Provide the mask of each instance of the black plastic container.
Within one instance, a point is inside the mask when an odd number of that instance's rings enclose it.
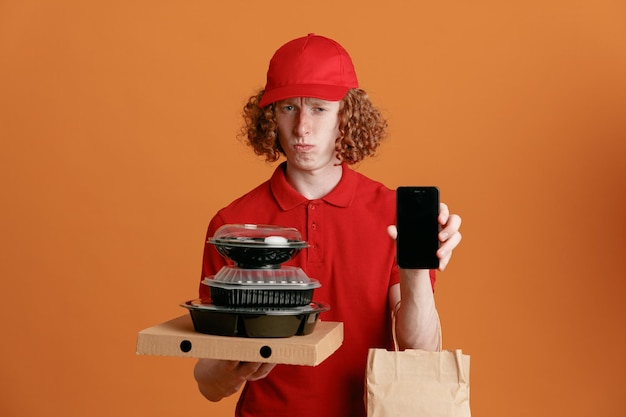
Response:
[[[211,299],[215,305],[228,306],[274,307],[294,307],[308,305],[312,300],[314,289],[296,290],[275,289],[277,290],[258,289],[223,288],[212,286],[210,287]]]
[[[312,300],[314,289],[320,287],[319,281],[308,277],[299,267],[287,266],[276,269],[244,269],[232,266],[224,266],[215,276],[204,279],[202,283],[209,286],[211,297],[213,304],[220,306],[243,307],[295,307],[308,305]]]
[[[227,224],[219,228],[213,237],[209,239],[208,243],[213,244],[221,255],[232,261],[240,268],[277,268],[298,254],[300,250],[307,247],[307,243],[301,240],[301,236],[297,229],[268,225],[238,224]]]
[[[283,308],[277,309],[231,308],[202,303],[198,300],[193,300],[180,305],[189,310],[193,323],[195,331],[206,334],[225,336],[231,336],[261,338],[282,338],[297,335],[304,335],[312,333],[321,312],[329,310],[329,306],[324,303],[311,302],[308,306],[288,309]]]

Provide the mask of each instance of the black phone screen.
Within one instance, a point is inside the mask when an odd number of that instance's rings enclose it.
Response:
[[[437,187],[407,186],[396,189],[396,209],[398,234],[396,243],[397,247],[397,263],[400,268],[413,269],[437,269],[439,265],[439,259],[436,253],[439,247],[439,226],[437,218],[439,213],[439,191]]]

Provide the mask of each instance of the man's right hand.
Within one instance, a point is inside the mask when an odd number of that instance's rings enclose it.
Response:
[[[248,362],[208,359],[199,359],[194,368],[194,377],[198,385],[199,390],[204,397],[211,401],[215,402],[220,400],[225,397],[235,394],[246,381],[253,381],[261,379],[267,376],[276,364],[268,363]]]

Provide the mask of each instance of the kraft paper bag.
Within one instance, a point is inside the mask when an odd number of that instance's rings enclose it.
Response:
[[[420,350],[388,351],[384,349],[369,349],[366,376],[366,403],[367,417],[470,417],[469,392],[469,356],[463,354],[461,350],[433,352]]]

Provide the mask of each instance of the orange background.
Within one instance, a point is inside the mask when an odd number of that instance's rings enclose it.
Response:
[[[213,405],[199,396],[192,377],[193,359],[135,356],[136,332],[186,312],[177,304],[196,295],[205,227],[216,210],[269,176],[272,169],[236,139],[243,101],[263,85],[267,62],[276,48],[288,39],[314,32],[338,39],[352,54],[362,86],[390,119],[391,132],[379,155],[356,168],[388,185],[437,184],[450,208],[462,215],[464,240],[447,271],[439,275],[436,298],[444,326],[444,348],[461,348],[472,356],[472,407],[475,416],[622,416],[626,355],[625,175],[626,137],[626,3],[620,0],[572,0],[407,2],[320,1],[309,3],[174,1],[4,1],[0,3],[1,256],[3,337],[0,346],[0,414],[4,416],[168,416],[184,413],[232,416],[235,398]]]

